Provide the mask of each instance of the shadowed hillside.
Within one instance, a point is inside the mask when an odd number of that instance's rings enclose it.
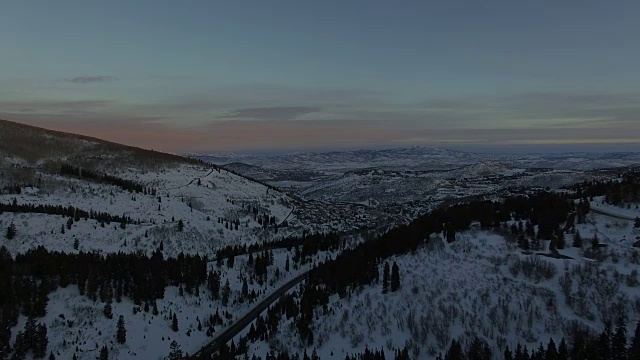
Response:
[[[142,168],[151,170],[181,163],[199,163],[199,161],[185,158],[180,156],[118,144],[91,137],[55,131],[4,120],[0,120],[0,158],[4,158],[14,163],[31,166],[35,165],[55,170],[59,169],[59,162],[66,162],[79,166],[101,170],[126,167]]]

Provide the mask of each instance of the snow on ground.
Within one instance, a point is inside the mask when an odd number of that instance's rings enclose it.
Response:
[[[559,259],[547,257],[548,241],[542,241],[539,254],[527,255],[501,235],[492,232],[474,229],[458,234],[455,242],[447,244],[437,236],[432,237],[430,244],[414,253],[389,259],[389,263],[398,262],[402,287],[395,293],[382,294],[381,283],[359,289],[346,299],[332,298],[327,311],[318,310],[317,319],[314,323],[315,349],[321,359],[342,359],[348,353],[384,348],[388,357],[393,357],[393,348],[409,347],[415,358],[434,358],[439,353],[444,353],[454,337],[465,340],[477,335],[485,339],[493,348],[495,354],[501,354],[505,346],[514,347],[518,342],[532,348],[553,338],[558,344],[569,325],[582,324],[601,332],[604,319],[614,319],[625,313],[630,327],[638,320],[640,312],[640,293],[638,273],[640,257],[631,245],[638,233],[629,221],[590,214],[587,223],[577,226],[584,239],[583,249],[571,248],[573,234],[566,234],[567,247],[559,252],[573,259]],[[279,326],[279,333],[267,343],[261,342],[252,345],[250,353],[263,356],[268,347],[302,353],[304,348],[293,326]],[[601,244],[609,245],[592,252],[590,239],[596,232]],[[598,260],[584,260],[588,256]],[[309,354],[314,348],[306,348]]]
[[[7,213],[0,214],[0,226],[3,230],[12,222],[17,226],[18,234],[14,240],[0,239],[0,246],[5,245],[12,253],[23,252],[40,245],[52,250],[73,251],[74,240],[79,239],[79,250],[90,251],[141,251],[149,252],[157,248],[160,242],[164,242],[165,255],[174,256],[181,252],[205,255],[212,255],[214,250],[222,246],[249,243],[274,238],[274,230],[264,230],[249,210],[249,206],[259,208],[260,212],[275,216],[278,222],[287,218],[293,207],[288,196],[223,170],[219,171],[207,167],[185,165],[169,170],[142,173],[131,171],[117,175],[157,189],[157,196],[131,193],[118,187],[55,175],[39,174],[43,181],[39,188],[27,188],[20,194],[10,194],[0,195],[0,203],[11,203],[15,198],[18,204],[42,204],[72,206],[87,211],[92,210],[120,216],[124,215],[141,221],[141,225],[129,224],[122,230],[116,222],[101,228],[99,222],[91,219],[75,222],[70,230],[65,227],[68,219],[58,215]],[[224,223],[236,219],[241,222],[237,230],[227,228]],[[185,223],[184,232],[177,231],[177,224],[180,219]],[[290,224],[297,223],[294,215],[287,219]],[[218,218],[223,218],[225,222],[218,223]]]
[[[629,203],[620,205],[615,205],[609,204],[604,201],[604,197],[595,197],[590,203],[591,208],[604,212],[622,217],[625,217],[631,219],[635,219],[636,217],[640,217],[640,208],[639,204],[633,204]]]
[[[248,263],[248,255],[236,257],[233,268],[228,268],[226,264],[219,267],[214,262],[210,263],[210,270],[221,271],[221,288],[228,279],[232,293],[231,300],[228,306],[224,306],[220,300],[212,300],[209,292],[204,285],[200,287],[200,296],[192,295],[185,292],[181,297],[178,288],[171,286],[166,288],[164,298],[157,301],[158,315],[153,315],[152,306],[148,312],[144,312],[144,306],[136,306],[129,298],[123,298],[121,303],[113,302],[113,319],[107,319],[103,314],[104,303],[80,295],[76,285],[61,288],[50,294],[46,316],[35,320],[47,324],[49,341],[47,352],[52,351],[57,358],[70,359],[75,352],[81,360],[95,358],[103,345],[107,345],[111,359],[162,359],[170,353],[170,345],[173,340],[177,341],[185,353],[193,354],[214,337],[252,308],[257,303],[292,278],[309,269],[311,263],[298,267],[291,262],[290,271],[284,270],[287,258],[291,259],[293,252],[282,249],[273,251],[274,264],[268,267],[268,281],[262,285],[250,280],[248,284],[248,292],[254,291],[259,295],[253,303],[246,300],[241,301],[242,280],[254,272]],[[120,315],[124,315],[127,338],[126,344],[121,345],[116,342],[116,326]],[[221,325],[215,325],[213,337],[206,336],[208,318],[217,312],[226,321]],[[12,329],[13,343],[18,332],[24,328],[27,319],[21,315],[18,325]],[[177,314],[179,331],[175,332],[171,329],[171,313]],[[320,253],[311,260],[324,259],[327,253]],[[198,331],[198,321],[203,326]],[[224,316],[225,311],[229,313],[229,317]]]

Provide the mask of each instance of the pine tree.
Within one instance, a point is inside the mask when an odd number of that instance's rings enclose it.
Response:
[[[46,351],[48,344],[47,329],[46,325],[42,324],[37,324],[32,336],[32,344],[31,344],[34,356],[34,358],[44,358],[46,355]]]
[[[640,322],[638,322],[630,345],[628,349],[628,359],[631,360],[640,360]]]
[[[121,314],[119,318],[117,325],[117,331],[116,338],[118,343],[122,344],[126,343],[126,332],[124,318]]]
[[[546,351],[545,360],[558,360],[558,352],[555,343],[552,338],[550,338]]]
[[[400,287],[400,281],[399,268],[396,262],[394,262],[392,268],[391,278],[390,285],[390,290],[393,292],[397,291]]]
[[[112,306],[110,301],[109,301],[104,304],[103,312],[104,316],[108,319],[112,319],[113,317]]]
[[[183,354],[179,344],[175,341],[175,340],[171,342],[170,347],[171,350],[169,356],[169,360],[179,360],[183,359]]]
[[[52,351],[51,350],[48,360],[56,360],[56,358]]]
[[[509,347],[507,347],[504,351],[504,355],[503,359],[506,360],[513,360],[513,355],[509,349]]]
[[[242,291],[242,297],[244,298],[248,297],[248,283],[246,277],[244,280],[243,278]]]
[[[6,237],[8,240],[12,240],[16,235],[17,234],[17,230],[15,224],[12,222],[8,227],[6,233]]]
[[[505,349],[503,359],[506,360],[513,360],[513,355],[509,349],[507,349],[509,348]]]
[[[177,332],[179,329],[178,324],[178,320],[176,315],[174,312],[172,320],[172,325],[171,327],[172,331]]]
[[[558,360],[568,360],[569,358],[568,348],[564,338],[563,337],[558,347]]]
[[[559,249],[564,249],[565,247],[565,235],[563,230],[559,228],[556,231],[555,237],[556,239],[556,248]]]
[[[621,359],[619,360],[627,359],[627,336],[625,324],[619,323],[613,336],[611,340],[611,354],[615,356],[615,359]]]
[[[179,220],[177,227],[178,231],[181,232],[184,230],[184,222],[181,220]]]
[[[640,217],[636,217],[634,223],[634,228],[640,228]]]
[[[108,360],[108,350],[106,346],[106,345],[102,347],[100,351],[100,360]]]
[[[464,356],[461,344],[460,344],[457,340],[453,339],[450,346],[445,356],[444,360],[461,360],[465,357]]]
[[[476,337],[469,345],[467,350],[466,359],[475,360],[491,360],[492,358],[491,351],[487,343],[483,341]]]
[[[519,343],[518,343],[515,350],[514,349],[514,354],[513,356],[514,360],[522,360],[523,358],[523,352],[522,345]],[[528,356],[527,357],[528,359]]]
[[[455,228],[451,225],[448,224],[447,227],[446,231],[445,229],[446,235],[446,241],[450,243],[455,241],[456,237],[456,233]]]
[[[611,324],[608,322],[606,322],[604,331],[600,335],[597,340],[596,345],[597,350],[599,358],[604,359],[611,359],[612,352],[611,345],[612,334],[611,333]]]
[[[522,250],[527,251],[530,249],[530,245],[529,240],[524,236],[526,235],[522,234],[519,237],[519,245]]]
[[[228,278],[222,290],[221,301],[222,299],[222,304],[226,307],[229,303],[231,292],[230,284]]]
[[[581,248],[583,246],[583,242],[581,237],[579,231],[575,231],[577,232],[575,233],[572,246],[577,248]]]
[[[390,274],[389,263],[385,262],[383,271],[382,288],[382,293],[384,294],[388,292],[389,290],[390,278]]]
[[[217,272],[210,271],[208,275],[207,282],[207,286],[209,289],[211,293],[212,297],[212,299],[216,300],[219,298],[220,294],[220,278]]]

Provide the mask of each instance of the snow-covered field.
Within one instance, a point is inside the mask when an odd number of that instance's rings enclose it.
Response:
[[[457,234],[457,240],[449,245],[438,236],[432,236],[430,244],[413,253],[388,259],[389,263],[397,262],[400,270],[401,287],[399,291],[383,294],[381,284],[358,289],[349,297],[341,299],[336,296],[329,301],[328,311],[319,310],[314,324],[314,347],[321,359],[342,359],[347,354],[370,349],[384,348],[387,358],[393,357],[393,349],[408,346],[414,358],[431,359],[446,351],[452,339],[467,340],[479,335],[492,346],[494,354],[501,354],[506,346],[513,347],[518,343],[534,348],[547,343],[551,337],[558,343],[570,327],[580,324],[601,332],[604,320],[614,320],[624,315],[631,333],[640,315],[640,257],[638,251],[631,246],[639,232],[633,229],[633,222],[590,213],[587,223],[576,226],[585,241],[581,249],[571,247],[573,235],[566,233],[567,247],[558,251],[571,259],[560,259],[544,256],[548,251],[548,241],[542,241],[535,255],[525,255],[507,235],[476,229]],[[261,342],[251,345],[256,355],[262,355],[268,347],[302,353],[304,348],[293,326],[279,326],[279,333],[267,343]],[[606,246],[592,252],[590,243],[594,235]]]
[[[74,353],[81,359],[94,359],[98,354],[103,345],[107,345],[111,359],[163,359],[169,354],[171,342],[175,340],[180,345],[183,352],[193,354],[209,341],[250,309],[258,302],[290,279],[309,269],[313,262],[326,257],[328,253],[319,253],[306,264],[299,267],[292,262],[293,251],[283,250],[273,250],[273,265],[268,267],[267,280],[262,285],[252,279],[253,270],[246,255],[236,257],[232,269],[225,264],[219,267],[214,261],[208,265],[211,270],[221,272],[221,287],[228,279],[231,291],[230,302],[226,307],[220,299],[214,301],[205,286],[201,286],[198,295],[185,293],[181,296],[178,287],[170,286],[166,288],[164,298],[156,301],[158,314],[154,316],[152,304],[146,312],[143,306],[137,306],[128,298],[123,298],[121,303],[113,302],[113,319],[106,318],[103,313],[104,303],[100,301],[93,301],[81,295],[75,285],[61,288],[50,294],[46,316],[36,320],[47,325],[49,342],[48,352],[53,352],[57,359],[71,359]],[[126,343],[122,345],[116,342],[116,326],[120,315],[124,316],[127,335]],[[210,323],[209,318],[217,313],[223,318],[223,324],[213,324],[214,332],[210,336],[206,336]],[[253,302],[242,296],[243,279],[248,279],[248,292],[256,291],[257,296]],[[27,319],[21,315],[18,325],[12,330],[13,342],[18,331],[23,329]],[[172,314],[176,314],[178,321],[178,332],[172,330]],[[289,261],[290,265],[288,272],[285,265]]]
[[[635,219],[636,217],[640,217],[640,206],[637,204],[630,204],[630,203],[619,205],[615,205],[609,204],[604,201],[604,197],[595,197],[590,203],[591,208],[597,210],[616,216],[631,219]]]
[[[274,238],[273,229],[263,229],[248,208],[259,208],[259,215],[268,214],[280,222],[286,218],[292,210],[291,199],[281,193],[223,170],[218,171],[205,166],[182,165],[159,172],[120,172],[118,176],[157,189],[157,196],[132,193],[115,186],[91,182],[58,175],[39,174],[42,180],[39,188],[27,188],[20,194],[10,194],[0,195],[0,202],[7,204],[15,199],[18,204],[42,204],[72,206],[87,211],[91,210],[130,217],[135,221],[139,220],[141,224],[128,224],[124,230],[115,222],[102,228],[98,221],[81,219],[73,224],[70,229],[66,228],[67,218],[55,215],[6,212],[0,215],[0,228],[6,229],[12,221],[17,226],[17,236],[11,240],[0,238],[0,246],[4,245],[13,253],[23,252],[40,245],[52,250],[71,252],[75,251],[130,252],[141,250],[148,253],[156,249],[162,241],[167,256],[174,256],[181,252],[211,256],[216,249],[228,245],[238,245]],[[178,231],[177,223],[182,220],[184,224],[184,231]],[[292,225],[296,223],[295,216],[291,216],[286,220]],[[80,244],[77,250],[72,247],[77,238]],[[239,221],[238,231],[230,222]],[[217,222],[219,218],[225,219],[222,223]]]

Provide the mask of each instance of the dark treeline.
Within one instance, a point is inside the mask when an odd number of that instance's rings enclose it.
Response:
[[[297,325],[301,338],[309,344],[313,344],[313,336],[311,325],[314,320],[314,308],[327,306],[329,297],[334,294],[345,297],[358,287],[372,284],[379,280],[378,265],[391,256],[410,253],[426,242],[432,234],[442,233],[449,242],[454,241],[456,232],[468,229],[472,222],[478,222],[482,228],[501,228],[503,223],[512,219],[527,219],[533,224],[539,226],[539,232],[545,236],[550,235],[565,222],[574,207],[566,195],[546,192],[539,192],[526,196],[512,197],[503,202],[481,201],[456,205],[443,209],[437,209],[415,220],[408,225],[400,226],[373,240],[364,243],[354,249],[347,249],[334,260],[323,263],[312,271],[300,299],[300,315],[297,320]]]
[[[77,167],[67,164],[62,164],[60,171],[61,175],[77,177],[97,182],[114,185],[130,192],[134,192],[147,194],[155,196],[157,192],[155,188],[148,188],[141,184],[131,180],[124,179],[111,175],[103,173],[98,173],[90,170]]]
[[[306,284],[299,292],[284,296],[268,311],[265,317],[260,316],[243,341],[267,340],[277,329],[282,319],[293,319],[301,340],[311,347],[315,341],[311,323],[316,319],[315,310],[320,307],[329,312],[329,297],[334,294],[345,297],[358,287],[372,284],[379,280],[378,266],[391,256],[404,254],[414,251],[434,234],[442,233],[448,242],[455,241],[456,232],[469,229],[472,223],[477,222],[481,228],[502,228],[510,220],[525,221],[531,230],[537,225],[537,231],[527,230],[529,237],[554,240],[561,227],[578,214],[583,218],[589,211],[587,196],[605,195],[619,188],[634,188],[636,183],[634,179],[627,182],[598,184],[583,183],[575,192],[581,200],[576,204],[572,195],[542,191],[526,195],[510,197],[501,202],[477,201],[434,210],[406,225],[395,228],[378,238],[362,244],[354,249],[347,249],[334,260],[323,263],[312,271]],[[521,346],[505,351],[504,357],[508,360],[585,359],[587,354],[598,354],[598,359],[608,359],[622,351],[630,355],[629,359],[637,359],[640,338],[635,337],[632,345],[626,347],[626,338],[622,347],[619,333],[625,331],[621,325],[613,335],[610,330],[605,330],[606,335],[594,336],[585,331],[575,331],[570,334],[572,347],[568,347],[563,340],[558,347],[551,340],[545,349],[541,344],[539,349],[529,351]],[[461,344],[454,342],[444,358],[449,360],[458,359],[493,359],[491,351],[486,343],[476,339],[463,351]],[[348,356],[347,359],[383,359],[385,355],[374,351],[363,354]],[[245,346],[241,341],[240,348]]]
[[[563,337],[557,345],[551,338],[545,346],[541,342],[538,347],[533,349],[528,349],[526,345],[517,344],[512,350],[508,346],[503,353],[494,354],[488,344],[483,340],[477,337],[465,345],[457,340],[453,340],[445,354],[435,357],[436,360],[492,360],[496,359],[513,360],[583,360],[587,359],[602,360],[616,359],[623,360],[635,360],[640,359],[640,323],[638,323],[631,341],[627,342],[627,330],[623,324],[618,324],[615,330],[608,323],[600,334],[595,334],[584,328],[576,327],[571,331],[568,343]],[[234,359],[246,351],[247,341],[265,340],[265,334],[277,330],[277,320],[269,320],[274,313],[286,311],[296,307],[291,304],[284,308],[276,307],[270,309],[266,320],[259,316],[256,326],[252,325],[250,330],[246,337],[241,338],[238,347],[233,342],[228,346],[223,346],[219,353],[218,359]],[[344,360],[386,360],[384,350],[371,350],[367,348],[361,353],[347,354]],[[279,360],[315,360],[320,358],[314,350],[309,356],[306,351],[302,355],[298,354],[290,355],[285,352],[276,355],[270,354],[266,359]],[[393,360],[411,360],[407,347],[403,349],[395,349]],[[293,301],[292,297],[286,297],[282,303],[289,303]],[[254,355],[251,360],[261,360],[261,357]],[[287,313],[288,318],[296,315]]]
[[[585,182],[575,185],[573,189],[579,197],[584,197],[605,196],[605,202],[614,205],[618,205],[627,204],[635,202],[640,202],[640,174],[633,172],[628,172],[623,174],[617,180],[597,181]]]
[[[331,232],[326,234],[305,234],[301,237],[296,237],[284,238],[277,240],[263,242],[259,244],[227,246],[217,251],[216,255],[216,259],[220,260],[236,256],[276,249],[286,249],[290,250],[299,246],[299,256],[303,259],[316,254],[320,251],[332,251],[344,247],[344,240],[342,240],[338,233]]]
[[[21,194],[23,188],[34,187],[35,185],[30,183],[26,183],[21,185],[15,184],[8,185],[1,189],[0,190],[0,194]]]
[[[266,356],[266,360],[321,360],[314,349],[310,355],[305,351],[301,356],[298,352],[292,355],[286,352],[282,352],[277,354],[270,354]],[[361,353],[349,354],[345,356],[345,360],[385,360],[386,358],[383,350],[371,350],[367,348]],[[235,360],[238,356],[243,354],[243,349],[232,344],[231,346],[225,346],[220,351],[215,358],[219,360]],[[403,350],[396,350],[393,357],[389,360],[410,360],[408,349],[404,348]],[[253,360],[263,360],[263,358],[254,354],[250,359]]]
[[[513,349],[507,347],[502,354],[493,354],[486,343],[478,338],[472,341],[463,350],[463,345],[458,340],[453,340],[446,354],[437,358],[439,360],[490,360],[494,359],[515,360],[582,360],[586,359],[603,360],[615,359],[624,360],[635,360],[640,359],[640,323],[638,323],[631,341],[627,344],[627,330],[623,324],[618,324],[614,330],[610,324],[605,324],[605,329],[599,334],[595,334],[581,327],[576,327],[568,334],[570,338],[568,342],[563,338],[557,345],[552,338],[545,346],[541,342],[536,349],[528,349],[526,345],[517,344]]]
[[[263,181],[256,179],[253,178],[244,174],[235,171],[228,168],[223,165],[219,165],[211,164],[220,174],[221,170],[223,170],[228,172],[237,176],[265,186],[265,188],[270,189],[274,191],[280,192],[281,191],[277,188]]]
[[[344,250],[336,259],[321,264],[312,271],[306,284],[300,291],[282,296],[267,312],[265,316],[259,316],[254,324],[252,324],[246,337],[242,337],[238,345],[232,344],[221,351],[222,359],[244,353],[248,341],[268,340],[278,329],[283,320],[293,321],[302,341],[309,346],[313,346],[314,340],[312,324],[316,317],[315,309],[322,308],[324,312],[333,311],[328,305],[330,296],[334,294],[345,297],[358,287],[373,284],[383,277],[378,272],[378,266],[391,256],[405,254],[415,250],[427,241],[431,234],[442,233],[448,241],[455,241],[456,232],[468,229],[473,222],[478,222],[482,228],[502,228],[505,222],[514,219],[526,219],[542,228],[544,233],[548,227],[552,232],[565,222],[575,208],[566,195],[542,192],[529,195],[513,197],[504,202],[478,201],[435,210],[417,219],[408,225],[400,226],[373,240],[363,243],[356,248]],[[384,353],[375,351],[365,351],[365,353],[349,355],[347,359],[384,359]],[[341,244],[340,237],[333,235],[324,239],[320,234],[316,239],[315,244],[321,243],[323,239],[330,244]],[[389,291],[394,291],[400,286],[399,280],[393,281],[393,273],[388,278]],[[299,359],[301,355],[280,354],[274,358],[291,359]],[[410,359],[406,351],[397,351],[395,359]],[[301,239],[286,239],[280,244],[298,244]],[[239,248],[227,248],[221,254],[234,254]],[[480,346],[478,351],[484,351],[487,346]]]
[[[0,203],[0,215],[4,212],[25,213],[37,213],[51,215],[59,215],[78,221],[81,219],[93,219],[103,223],[110,224],[111,222],[120,223],[135,223],[134,220],[129,217],[125,216],[114,215],[102,212],[97,212],[92,210],[88,211],[71,206],[65,207],[61,205],[29,204],[18,204],[17,199],[14,198],[13,202],[6,204]]]
[[[68,254],[57,252],[51,252],[41,247],[13,258],[5,247],[0,249],[0,290],[0,330],[0,358],[5,358],[10,352],[11,328],[17,325],[19,315],[22,314],[31,319],[45,316],[48,300],[48,294],[60,287],[64,288],[70,285],[77,285],[81,295],[105,303],[105,317],[112,301],[121,302],[123,297],[129,297],[136,305],[156,308],[155,301],[164,297],[166,286],[177,286],[189,293],[199,293],[199,286],[207,282],[207,259],[199,256],[180,255],[176,258],[165,259],[160,251],[156,251],[149,257],[137,254],[116,254],[102,255],[95,253]],[[41,349],[35,345],[28,345],[15,344],[15,350],[26,349]],[[25,338],[41,337],[42,332],[31,332],[25,328]]]
[[[254,341],[263,341],[269,338],[270,335],[278,330],[278,325],[281,314],[286,314],[287,319],[296,316],[295,296],[287,295],[283,295],[279,304],[277,304],[269,309],[266,317],[259,316],[256,321],[256,325],[252,324],[247,336],[241,336],[237,346],[233,340],[230,344],[222,345],[216,354],[215,358],[221,360],[229,360],[236,359],[244,354],[246,355],[248,348],[248,343]],[[305,350],[302,354],[298,353],[291,354],[286,351],[278,352],[271,352],[264,358],[255,354],[249,359],[254,360],[321,360],[315,349],[310,354]],[[366,348],[362,353],[347,354],[344,360],[386,360],[384,350],[371,350]],[[395,349],[394,356],[388,359],[399,360],[410,360],[409,351],[407,347],[400,349]]]

